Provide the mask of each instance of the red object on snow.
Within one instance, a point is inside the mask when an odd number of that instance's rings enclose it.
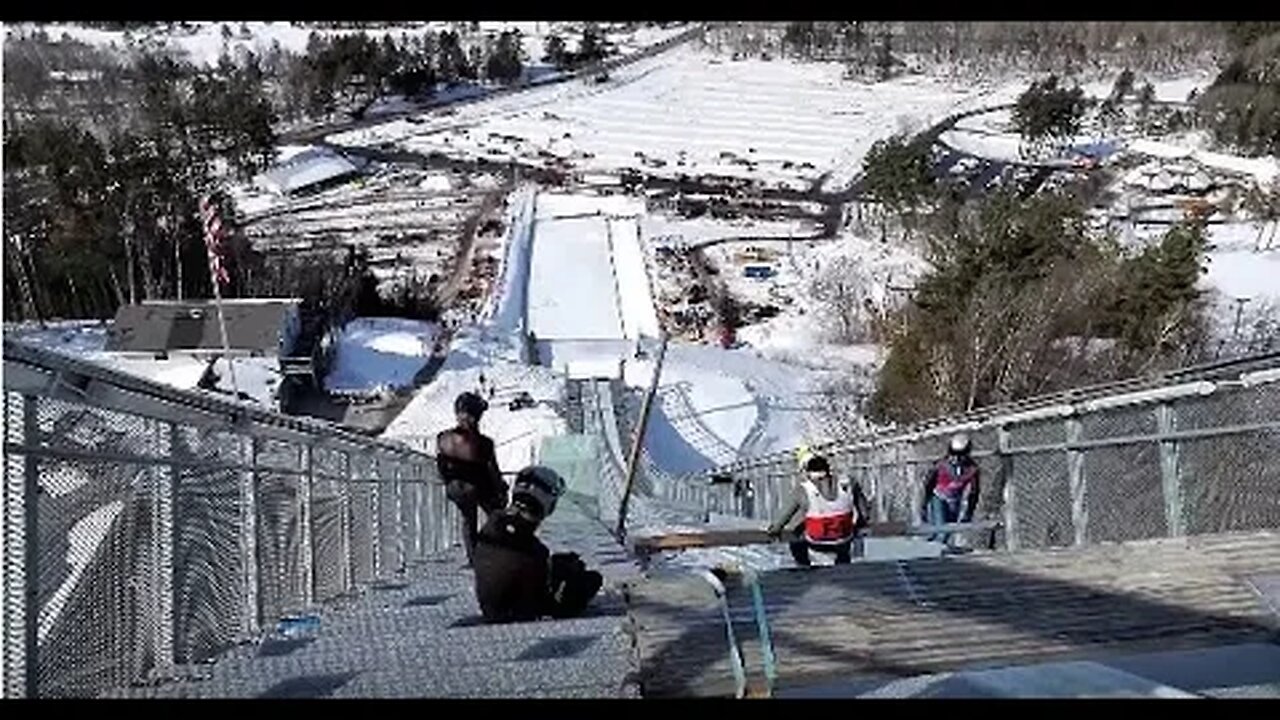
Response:
[[[732,347],[736,341],[736,333],[732,327],[722,326],[720,330],[720,342],[723,348],[727,349]]]

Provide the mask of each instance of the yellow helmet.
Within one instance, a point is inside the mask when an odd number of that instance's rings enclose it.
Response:
[[[809,445],[805,444],[796,449],[796,457],[798,469],[803,470],[810,459],[815,455]]]

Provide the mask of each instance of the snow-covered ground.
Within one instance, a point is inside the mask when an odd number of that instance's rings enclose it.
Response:
[[[732,61],[687,46],[618,70],[606,84],[575,83],[540,89],[457,108],[454,115],[416,117],[417,122],[398,121],[331,136],[329,140],[343,145],[394,141],[411,150],[500,161],[516,157],[535,162],[562,157],[582,172],[607,172],[630,167],[657,174],[712,174],[757,179],[769,184],[804,189],[829,171],[831,189],[851,181],[862,156],[874,141],[905,128],[918,129],[995,91],[915,75],[877,84],[842,79],[843,67],[837,63]]]
[[[528,284],[528,329],[536,336],[540,354],[555,367],[562,368],[575,359],[605,353],[623,358],[637,339],[660,334],[642,249],[638,218],[643,212],[644,204],[623,196],[540,194],[537,199]]]
[[[257,402],[273,410],[279,408],[279,389],[283,379],[278,358],[272,357],[249,357],[235,359],[230,368],[225,358],[217,358],[212,363],[212,369],[216,377],[215,387],[222,392],[233,393],[232,374],[234,372],[234,389],[240,393],[246,394]]]
[[[748,350],[725,350],[712,346],[672,342],[667,351],[656,404],[652,410],[645,448],[657,468],[669,474],[704,471],[715,465],[793,447],[823,434],[819,391],[830,374],[770,360]],[[628,360],[624,372],[625,383],[632,388],[647,388],[653,373],[653,360]]]
[[[607,240],[607,220],[601,217],[576,217],[549,221],[539,220],[534,238],[529,305],[529,327],[540,340],[576,339],[581,340],[622,339],[623,333],[610,250]]]
[[[356,318],[346,324],[336,339],[332,366],[324,381],[325,391],[342,394],[359,394],[411,387],[415,376],[425,366],[432,354],[437,329],[434,323],[400,318]]]
[[[1188,159],[1208,168],[1232,174],[1250,177],[1256,182],[1265,186],[1271,184],[1280,174],[1280,162],[1274,157],[1267,156],[1255,158],[1242,157],[1225,153],[1215,152],[1147,139],[1137,139],[1129,143],[1129,149],[1135,153],[1163,159]]]
[[[42,329],[37,324],[9,325],[4,329],[5,335],[26,344],[96,363],[105,367],[181,390],[198,390],[202,380],[212,371],[215,389],[228,395],[232,393],[231,377],[225,360],[174,352],[162,359],[131,354],[127,355],[105,351],[108,323],[96,321],[58,321],[49,323]],[[278,391],[282,379],[278,359],[274,357],[241,357],[234,360],[235,383],[238,390],[263,406],[274,409],[278,408]]]
[[[485,378],[485,397],[490,386],[494,388],[489,410],[482,419],[480,430],[494,439],[499,466],[505,471],[514,472],[535,461],[543,438],[562,434],[566,431],[564,421],[555,408],[563,399],[563,378],[549,368],[524,365],[504,356],[492,341],[477,333],[462,338],[455,342],[443,366],[432,382],[420,389],[407,406],[383,433],[384,438],[403,440],[415,447],[434,453],[435,434],[455,425],[453,405],[455,399],[462,391],[481,392],[480,376]],[[531,394],[538,406],[512,411],[506,404],[522,391]]]
[[[1201,277],[1201,287],[1208,292],[1216,336],[1226,341],[1239,341],[1251,346],[1254,331],[1266,336],[1280,330],[1280,242],[1275,243],[1271,249],[1258,249],[1256,244],[1259,233],[1258,224],[1250,222],[1232,222],[1208,227],[1212,249],[1208,253],[1207,273]]]
[[[803,367],[818,368],[844,368],[875,365],[878,354],[875,346],[846,343],[835,336],[841,322],[835,313],[868,303],[877,310],[891,307],[902,298],[902,290],[910,288],[927,266],[918,250],[893,237],[887,244],[871,239],[846,229],[835,240],[803,243],[753,242],[748,245],[774,254],[770,264],[776,275],[762,280],[743,277],[742,244],[727,244],[706,249],[707,256],[720,270],[720,276],[734,296],[760,304],[770,304],[779,308],[778,316],[739,329],[737,338],[772,360]],[[847,297],[842,301],[820,299],[813,285],[824,278],[847,284]]]
[[[110,321],[84,320],[47,322],[42,326],[36,323],[8,324],[4,326],[4,335],[32,346],[72,356],[91,359],[105,350]]]

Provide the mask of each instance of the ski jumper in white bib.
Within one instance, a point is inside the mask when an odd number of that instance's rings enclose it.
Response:
[[[851,541],[854,535],[854,516],[855,500],[848,481],[838,481],[835,499],[826,499],[813,482],[806,478],[800,483],[807,496],[807,508],[804,521],[804,537],[813,545],[839,545]]]

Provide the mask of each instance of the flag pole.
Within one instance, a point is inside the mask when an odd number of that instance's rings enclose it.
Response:
[[[234,362],[230,350],[222,303],[222,298],[219,283],[215,277],[213,283],[215,302],[224,354],[227,362],[230,381],[235,399],[239,401],[240,397],[234,367]]]
[[[221,267],[221,262],[217,252],[220,241],[221,224],[216,216],[216,210],[212,205],[209,195],[201,197],[200,203],[206,234],[206,247],[208,256],[211,282],[213,289],[221,339],[234,398],[239,401],[240,395],[234,369],[234,363],[230,350],[220,287],[222,277],[225,277],[225,271]]]

